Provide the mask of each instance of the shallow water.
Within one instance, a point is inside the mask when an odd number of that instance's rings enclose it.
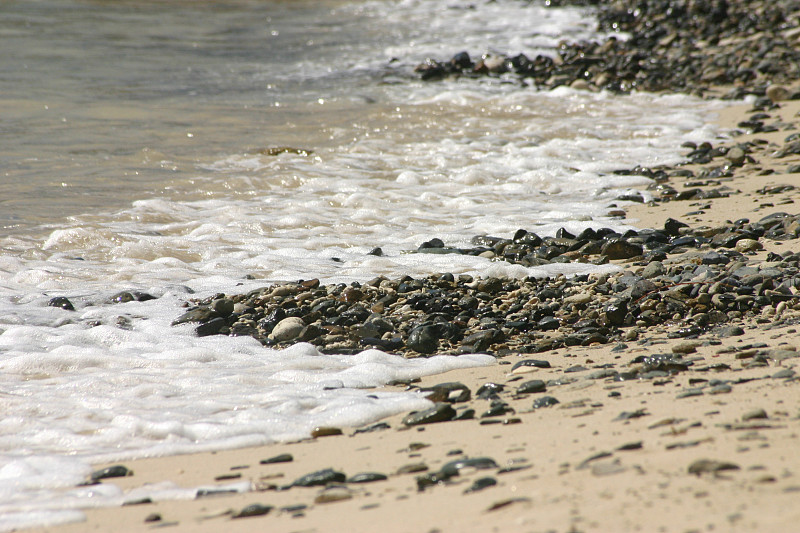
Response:
[[[477,3],[473,8],[430,0],[358,2],[175,2],[46,0],[3,3],[0,36],[8,53],[0,54],[0,172],[0,398],[6,414],[0,422],[0,529],[80,519],[81,506],[118,504],[127,497],[110,487],[73,488],[89,471],[89,462],[244,446],[304,437],[318,425],[354,427],[427,404],[414,395],[372,389],[388,382],[494,362],[485,355],[408,360],[373,350],[354,356],[323,356],[309,345],[271,351],[249,338],[196,338],[189,326],[170,327],[187,297],[244,292],[272,281],[319,278],[326,282],[364,281],[377,276],[444,272],[515,276],[569,274],[614,268],[572,264],[527,268],[470,257],[405,253],[435,236],[456,247],[478,234],[508,236],[520,227],[551,235],[559,228],[630,227],[605,215],[623,189],[648,183],[645,178],[613,175],[614,169],[679,161],[681,142],[707,140],[717,133],[705,122],[720,104],[685,97],[639,94],[623,97],[561,89],[545,93],[511,78],[422,83],[411,71],[425,57],[447,58],[456,52],[549,54],[559,39],[591,38],[592,17],[577,9],[548,9],[513,1]],[[124,289],[144,290],[159,298],[145,302],[109,304],[108,297]],[[76,306],[74,313],[46,305],[53,296],[67,296]],[[189,490],[166,486],[156,497],[185,497]],[[269,149],[288,146],[312,152],[269,155]],[[366,254],[379,245],[383,257]]]

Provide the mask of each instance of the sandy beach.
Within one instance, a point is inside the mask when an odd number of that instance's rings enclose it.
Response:
[[[531,353],[499,357],[496,365],[432,376],[410,386],[424,388],[447,382],[459,382],[472,392],[469,401],[456,403],[476,410],[476,418],[406,427],[401,416],[385,420],[386,429],[357,433],[354,428],[341,428],[342,434],[256,448],[124,462],[133,475],[101,481],[115,484],[130,495],[130,504],[117,508],[86,509],[87,521],[40,530],[56,532],[173,530],[178,531],[354,531],[419,532],[496,531],[657,531],[661,532],[740,531],[783,532],[792,530],[800,519],[800,510],[795,504],[800,487],[800,461],[796,456],[800,426],[800,387],[794,374],[800,307],[791,302],[740,322],[744,334],[724,337],[708,331],[691,339],[669,337],[670,323],[640,330],[637,340],[621,344],[561,348],[535,358],[548,360],[552,367],[513,366]],[[771,111],[767,122],[782,124],[778,131],[739,135],[725,143],[757,142],[761,149],[724,184],[736,193],[721,199],[625,205],[626,216],[639,227],[661,227],[669,216],[698,227],[713,227],[735,218],[757,220],[775,211],[794,212],[794,190],[771,194],[773,186],[798,184],[799,175],[785,172],[800,156],[775,157],[797,124],[800,102],[790,101]],[[610,365],[625,366],[637,356],[680,353],[694,362],[693,370],[662,379],[621,381],[588,376]],[[376,481],[289,487],[304,475],[329,469],[348,478],[364,473],[380,473]],[[136,502],[138,487],[198,488],[196,499]],[[501,385],[510,410],[498,417],[482,418],[490,403],[475,396],[486,383]],[[559,380],[577,366],[586,370],[573,373],[578,379],[537,394],[513,393],[524,382]],[[748,252],[748,262],[757,265],[770,253],[787,253],[795,241],[764,242],[763,250]],[[719,124],[730,128],[752,115],[751,105],[736,105],[720,113]],[[559,404],[533,409],[535,399],[552,394]],[[441,476],[443,465],[459,460],[467,462],[451,465],[457,475]],[[292,461],[271,463],[265,460],[289,453]],[[643,267],[621,262],[621,266],[635,273]],[[673,188],[683,187],[678,179],[670,178]]]
[[[441,383],[459,383],[437,400],[461,413],[474,409],[474,418],[410,425],[404,413],[371,428],[320,428],[318,436],[308,440],[226,451],[144,459],[95,465],[97,471],[122,464],[129,475],[99,480],[104,485],[117,485],[126,495],[126,504],[115,508],[85,508],[86,521],[28,531],[63,533],[98,531],[127,532],[157,530],[188,532],[477,532],[786,532],[800,529],[800,457],[800,379],[795,371],[800,345],[800,301],[789,298],[750,316],[741,312],[724,325],[741,328],[736,332],[717,327],[681,335],[682,322],[626,326],[624,342],[559,347],[544,353],[499,354],[496,364],[427,377],[417,382],[385,386],[383,390],[416,390],[428,396]],[[719,197],[661,200],[656,190],[642,190],[646,202],[619,202],[608,210],[640,228],[662,228],[670,217],[696,228],[715,228],[745,218],[755,222],[778,211],[797,215],[800,154],[787,149],[789,135],[800,132],[800,101],[776,97],[774,107],[764,110],[740,103],[721,110],[716,122],[734,135],[713,142],[715,147],[747,146],[749,152],[736,159],[730,150],[731,174],[702,178],[703,163],[680,166],[693,176],[673,175],[660,183],[680,192],[691,188],[724,190]],[[678,358],[689,366],[656,378],[619,380],[614,372],[639,366],[642,357]],[[759,239],[757,245],[743,249],[746,265],[756,268],[797,249],[797,240]],[[192,489],[190,499],[139,498],[141,491],[167,494],[174,488]],[[638,258],[612,261],[633,275],[641,274],[647,263]],[[761,132],[742,125],[763,111]],[[667,261],[694,265],[695,257],[688,253]],[[495,399],[502,399],[502,411],[487,415]],[[539,379],[542,387],[521,388]],[[523,363],[546,360],[550,365]],[[786,96],[798,87],[787,86]]]

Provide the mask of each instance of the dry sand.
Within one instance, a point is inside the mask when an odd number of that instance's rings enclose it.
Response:
[[[799,344],[797,312],[790,308],[780,314],[773,309],[743,324],[745,335],[719,338],[707,333],[689,344],[687,358],[696,358],[695,370],[660,380],[618,382],[584,377],[606,363],[625,364],[638,355],[669,353],[686,339],[667,339],[665,327],[653,327],[641,332],[648,345],[632,341],[623,349],[612,345],[564,348],[543,354],[505,357],[495,366],[458,371],[422,379],[420,387],[457,380],[472,390],[470,405],[480,415],[490,403],[473,397],[479,386],[491,381],[512,390],[527,380],[578,377],[573,383],[552,387],[544,394],[504,397],[515,411],[486,424],[480,418],[404,428],[401,416],[386,420],[391,429],[355,435],[353,428],[344,428],[344,435],[255,448],[125,462],[135,475],[106,481],[127,490],[168,482],[183,487],[211,487],[249,480],[252,491],[179,501],[171,500],[86,511],[87,521],[42,530],[60,533],[95,531],[139,531],[164,528],[171,531],[424,532],[504,531],[535,532],[613,532],[800,531],[800,439],[800,382],[796,379],[776,379],[771,376],[797,364],[791,353]],[[668,216],[698,227],[746,217],[755,220],[775,211],[796,212],[796,190],[772,195],[756,192],[766,186],[800,183],[800,174],[786,174],[787,165],[800,163],[800,157],[775,158],[770,155],[794,129],[783,125],[777,133],[736,136],[734,143],[764,139],[757,163],[747,163],[732,180],[719,183],[741,192],[721,199],[626,206],[627,216],[640,227],[661,227]],[[328,467],[351,476],[365,471],[387,474],[387,481],[274,491],[305,474]],[[416,476],[437,471],[448,461],[487,456],[509,471],[465,469],[449,481],[419,491]],[[731,390],[679,398],[680,394],[708,381],[732,381]],[[800,122],[800,102],[783,102],[768,121]],[[548,359],[553,367],[522,374],[511,372],[512,364],[525,358]],[[731,127],[752,114],[748,104],[723,110],[720,124]],[[236,519],[232,516],[252,503],[274,507],[267,515]],[[769,251],[786,252],[794,243],[770,242],[750,259],[761,261]],[[559,405],[532,410],[533,400],[545,394],[557,397]],[[769,366],[746,368],[754,355],[770,352]],[[284,453],[294,456],[291,462],[261,465],[259,461]],[[497,484],[466,494],[476,480],[489,477]],[[590,369],[584,373],[564,374],[564,370],[578,364]],[[398,473],[411,464],[425,471],[414,473]],[[220,476],[238,475],[238,479],[214,480]],[[670,184],[679,189],[684,185],[674,178]]]

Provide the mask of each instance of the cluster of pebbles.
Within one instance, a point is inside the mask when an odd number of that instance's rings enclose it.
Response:
[[[476,279],[468,275],[436,274],[421,278],[376,278],[364,283],[321,285],[317,279],[270,285],[246,294],[224,295],[187,302],[189,309],[172,324],[194,323],[197,335],[250,335],[267,346],[280,347],[304,341],[316,345],[321,352],[347,354],[375,348],[411,357],[435,354],[488,353],[500,356],[516,353],[536,353],[567,346],[600,344],[635,340],[643,327],[674,324],[674,336],[692,337],[717,327],[735,335],[737,320],[800,307],[796,294],[800,281],[800,253],[769,254],[764,262],[749,259],[763,247],[762,240],[795,240],[800,234],[800,216],[777,212],[754,222],[742,219],[719,227],[693,229],[686,224],[670,218],[662,229],[632,230],[622,234],[606,228],[573,235],[563,229],[551,238],[520,229],[510,238],[475,236],[473,248],[453,248],[436,239],[423,243],[416,252],[466,254],[530,266],[565,262],[622,263],[626,270],[612,274],[515,279],[495,277]]]
[[[763,95],[769,83],[782,83],[800,78],[800,55],[798,21],[800,10],[792,0],[761,0],[749,2],[730,2],[726,0],[678,2],[673,0],[557,1],[549,0],[546,5],[593,5],[597,17],[599,31],[624,33],[626,38],[609,37],[603,42],[562,42],[553,57],[541,55],[532,59],[521,53],[515,56],[485,55],[476,61],[466,52],[459,52],[448,60],[429,59],[415,68],[423,80],[435,80],[453,76],[515,75],[542,88],[551,88],[560,86],[625,93],[633,90],[686,92],[703,95],[711,86],[747,86],[750,93]],[[740,98],[744,93],[737,89],[731,95]]]

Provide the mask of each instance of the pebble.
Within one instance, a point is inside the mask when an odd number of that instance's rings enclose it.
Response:
[[[407,426],[413,426],[427,424],[451,420],[457,415],[455,410],[449,403],[437,403],[434,407],[422,411],[411,413],[405,417],[402,422]]]
[[[304,475],[293,482],[291,486],[298,487],[306,487],[326,485],[330,483],[338,483],[345,482],[346,478],[345,474],[328,468]]]
[[[700,459],[691,463],[688,468],[688,473],[697,475],[701,475],[705,473],[710,473],[715,475],[720,472],[725,471],[740,470],[740,466],[734,463],[730,462],[706,459]]]
[[[48,306],[53,307],[57,307],[66,310],[71,311],[75,310],[74,306],[68,298],[64,297],[54,297],[48,301]]]
[[[349,500],[353,498],[353,491],[346,487],[336,486],[324,488],[315,498],[313,502],[318,504],[339,502]]]
[[[122,465],[114,465],[93,472],[90,476],[91,482],[96,482],[105,479],[124,477],[133,476],[133,471]]]
[[[263,516],[267,514],[274,508],[273,506],[258,504],[252,504],[245,507],[231,516],[232,519],[237,519],[241,518]]]
[[[366,473],[360,473],[355,475],[351,477],[346,480],[347,483],[368,483],[387,480],[389,478],[384,474],[372,472]]]
[[[538,398],[534,401],[532,405],[532,409],[537,409],[554,406],[560,402],[555,398],[551,396],[545,396]]]
[[[305,327],[306,325],[302,319],[298,317],[288,317],[277,323],[273,329],[270,336],[275,342],[282,342],[289,341],[298,337]]]
[[[293,455],[286,453],[280,454],[267,459],[262,459],[259,464],[271,464],[291,462],[293,461]]]

